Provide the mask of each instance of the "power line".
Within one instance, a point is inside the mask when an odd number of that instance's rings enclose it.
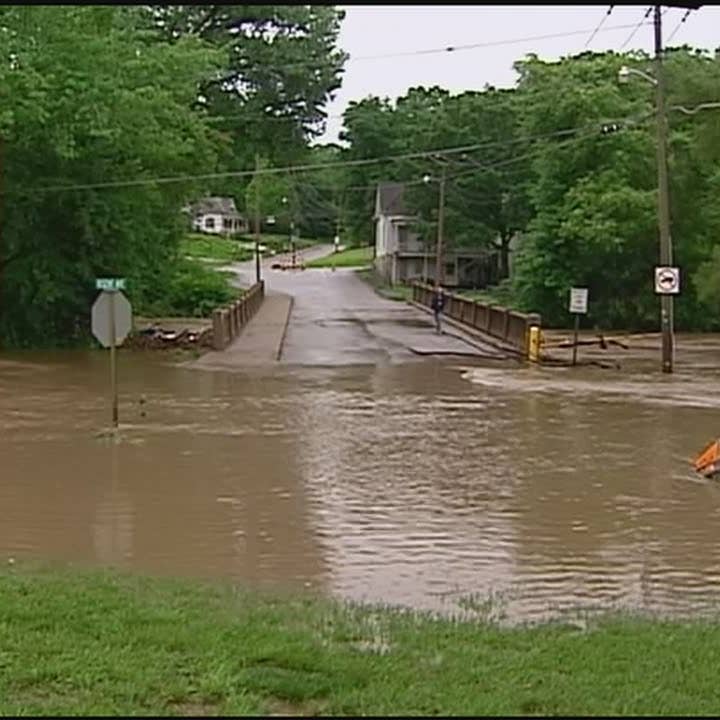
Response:
[[[365,158],[327,163],[319,163],[291,166],[200,174],[169,177],[143,178],[83,184],[46,186],[32,189],[34,193],[130,187],[157,184],[164,184],[228,178],[249,177],[256,175],[273,175],[292,171],[303,172],[368,165],[394,161],[471,152],[495,146],[509,146],[517,143],[565,135],[592,128],[594,133],[601,123],[598,121],[582,127],[560,130],[540,136],[520,138],[504,142],[496,141],[456,147],[444,148],[371,158]],[[714,109],[718,104],[712,102],[701,104],[691,109],[674,106],[670,109],[679,109],[687,114],[694,114],[702,109]],[[631,117],[612,121],[608,120],[605,124],[639,121]]]
[[[151,184],[160,184],[229,178],[248,177],[259,175],[271,175],[293,171],[309,171],[374,164],[387,161],[427,157],[438,155],[466,152],[487,147],[494,143],[475,143],[477,144],[408,153],[392,156],[385,156],[377,158],[366,158],[341,161],[333,163],[319,163],[304,165],[234,171],[154,178],[143,178],[83,184],[46,186],[35,189],[34,192],[48,192],[126,187],[139,186]],[[571,131],[565,130],[558,132],[566,133]]]
[[[645,23],[646,18],[637,25],[631,24],[624,24],[562,32],[489,41],[460,45],[421,49],[401,52],[351,57],[346,58],[345,63],[369,61],[438,54],[448,54],[508,45],[518,44],[570,37],[600,32],[608,32],[634,28],[635,33]],[[315,69],[316,65],[306,61],[292,63],[278,64],[267,64],[266,69],[270,71],[297,68],[302,68],[308,70]]]
[[[490,41],[465,45],[453,46],[395,53],[390,53],[368,56],[350,57],[348,62],[366,60],[373,60],[406,57],[413,57],[421,55],[455,52],[529,42],[561,38],[580,35],[585,35],[589,32],[607,32],[632,28],[639,29],[649,15],[649,12],[643,21],[637,26],[630,24],[617,25],[601,28],[579,30],[524,37],[504,40]]]
[[[646,23],[647,18],[649,17],[653,10],[653,6],[649,6],[646,11],[644,15],[642,20],[636,25],[631,33],[625,41],[620,47],[619,50],[623,50],[628,44],[632,39],[640,28],[644,25],[650,23]]]
[[[702,110],[709,109],[720,109],[720,102],[704,102],[706,103],[701,103],[693,108],[689,109],[682,106],[670,106],[669,109],[676,110],[688,115],[693,115]]]
[[[613,11],[614,5],[611,4],[605,14],[600,21],[586,42],[584,47],[587,48],[601,28]]]
[[[666,47],[672,39],[686,21],[692,11],[691,9],[687,9],[682,18],[668,37],[665,41]]]
[[[259,119],[253,119],[243,114],[240,113],[232,115],[209,115],[203,119],[209,122],[213,122],[238,119],[246,119],[248,123],[256,123],[260,121],[264,122],[266,121],[295,122],[297,118],[288,116],[280,116],[264,115]],[[322,120],[337,119],[343,119],[343,114],[333,114],[324,116],[315,120],[310,120],[307,122],[314,123]]]
[[[472,168],[447,176],[448,181],[456,179],[480,172],[508,166],[523,160],[531,159],[545,152],[547,148],[541,148],[525,154],[483,165],[478,163]],[[574,133],[585,130],[585,133],[562,140],[552,147],[564,146],[598,136],[598,123],[594,125],[556,132],[555,135]],[[650,118],[654,113],[648,113],[635,118],[629,118],[624,121],[627,126],[639,125],[644,121]],[[377,188],[377,183],[365,186],[351,186],[345,189],[352,190],[367,190]],[[426,183],[424,179],[420,178],[415,180],[401,181],[405,186],[412,186]]]

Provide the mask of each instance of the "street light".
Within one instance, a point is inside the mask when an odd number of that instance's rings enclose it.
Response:
[[[667,120],[665,106],[662,54],[661,6],[656,5],[654,9],[654,30],[655,68],[654,77],[642,71],[624,66],[619,69],[618,82],[626,83],[632,74],[641,77],[655,87],[655,101],[657,133],[658,211],[658,221],[660,237],[660,266],[672,266],[673,258],[670,225],[668,172],[667,163]],[[662,366],[663,373],[673,373],[674,340],[673,317],[673,295],[661,293]]]
[[[618,72],[618,82],[622,84],[628,84],[631,75],[635,75],[641,77],[655,86],[657,86],[657,80],[649,74],[639,70],[626,66],[622,66]]]

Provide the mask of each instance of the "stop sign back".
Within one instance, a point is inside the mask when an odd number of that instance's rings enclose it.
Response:
[[[91,327],[93,335],[106,348],[112,345],[112,335],[111,330],[112,320],[114,316],[115,334],[115,345],[120,346],[131,330],[132,324],[132,311],[130,303],[121,291],[103,291],[98,296],[92,307],[91,316]]]

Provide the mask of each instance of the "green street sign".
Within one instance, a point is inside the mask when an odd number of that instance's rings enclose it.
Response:
[[[125,278],[96,278],[96,289],[99,290],[116,291],[125,289]]]

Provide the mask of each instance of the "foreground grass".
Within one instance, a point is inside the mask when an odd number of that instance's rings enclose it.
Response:
[[[0,712],[4,715],[267,714],[272,712],[345,715],[672,714],[715,714],[720,704],[717,670],[720,651],[720,625],[708,622],[675,623],[627,618],[608,619],[585,631],[563,624],[521,629],[501,629],[479,623],[442,621],[406,613],[343,606],[315,599],[262,596],[221,587],[139,578],[104,572],[67,572],[25,569],[0,571]]]
[[[373,254],[373,247],[366,247],[351,248],[316,259],[307,263],[306,266],[310,268],[352,267],[362,267],[368,265],[372,262]]]

